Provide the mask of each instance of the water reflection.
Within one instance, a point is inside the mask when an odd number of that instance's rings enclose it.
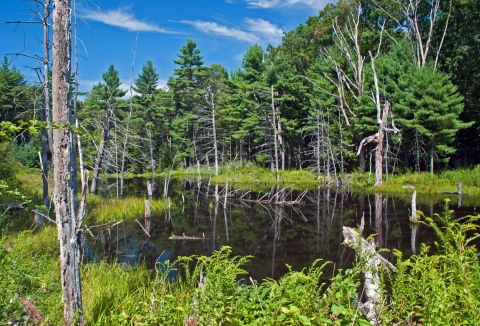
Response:
[[[100,256],[115,257],[118,261],[133,264],[143,260],[151,268],[159,261],[172,260],[181,255],[208,255],[224,245],[232,246],[234,255],[254,255],[246,269],[254,279],[277,278],[288,272],[287,264],[295,271],[309,266],[318,257],[332,262],[325,274],[329,278],[335,269],[351,266],[354,253],[342,245],[342,226],[358,227],[363,215],[365,220],[364,235],[375,234],[375,242],[378,247],[401,250],[407,256],[418,251],[418,246],[433,239],[433,233],[423,225],[411,225],[409,221],[410,211],[410,196],[395,198],[382,194],[367,195],[344,192],[337,189],[321,189],[300,193],[287,188],[275,189],[261,194],[235,188],[213,185],[206,181],[184,179],[180,181],[170,181],[169,196],[175,207],[170,210],[159,213],[152,208],[150,217],[138,222],[123,222],[112,227],[102,227],[92,230],[92,236],[88,236],[86,256],[92,260]],[[147,196],[146,179],[127,180],[125,191],[127,195]],[[442,212],[442,205],[434,205],[434,199],[417,199],[418,209],[427,213]],[[116,197],[116,187],[101,187],[100,194],[105,197]],[[164,184],[156,179],[153,197],[158,198],[163,195]],[[460,214],[473,213],[473,208],[465,207],[465,201]]]

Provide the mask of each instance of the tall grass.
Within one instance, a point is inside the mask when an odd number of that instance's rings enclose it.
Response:
[[[143,218],[145,215],[145,199],[136,197],[128,197],[121,199],[103,199],[94,195],[87,195],[87,211],[86,222],[87,224],[98,223],[106,223],[117,220],[134,220],[138,218]],[[159,199],[155,200],[151,200],[150,203],[151,212],[152,216],[168,209],[169,203],[167,199]],[[173,202],[169,204],[173,207]]]
[[[102,262],[97,264],[86,264],[82,271],[83,286],[82,293],[86,322],[90,325],[115,325],[110,321],[122,318],[134,318],[140,307],[149,296],[151,273],[142,265],[133,266]]]
[[[39,231],[26,231],[11,237],[3,237],[0,242],[0,324],[6,325],[8,321],[18,324],[27,324],[24,320],[26,316],[25,312],[19,301],[19,298],[27,298],[44,313],[46,324],[59,325],[63,323],[63,306],[61,300],[61,291],[58,244],[55,226],[47,226]]]
[[[428,194],[439,194],[445,192],[457,192],[459,182],[462,182],[462,192],[469,195],[480,195],[480,165],[474,167],[454,170],[442,171],[433,175],[426,172],[418,172],[389,175],[388,181],[384,175],[383,187],[378,188],[374,188],[373,183],[374,177],[368,173],[360,174],[354,174],[351,182],[354,189],[362,189],[370,192],[377,191],[388,193],[402,193],[409,192],[409,190],[402,189],[402,186],[409,185],[415,187],[419,193]]]

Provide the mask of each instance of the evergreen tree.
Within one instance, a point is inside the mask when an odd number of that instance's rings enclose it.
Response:
[[[15,121],[20,119],[27,120],[27,118],[24,114],[29,106],[33,104],[28,101],[29,99],[27,94],[23,92],[27,85],[23,75],[15,67],[11,67],[6,57],[5,56],[0,68],[0,121]]]
[[[204,73],[202,57],[195,41],[188,38],[186,45],[183,45],[180,50],[181,54],[177,54],[179,59],[173,61],[180,67],[174,70],[174,77],[169,80],[168,85],[173,92],[175,107],[175,115],[172,122],[171,136],[176,146],[180,149],[179,156],[184,159],[184,164],[186,168],[192,164],[192,160],[196,160],[196,155],[194,145],[196,129],[196,115],[194,111],[197,104],[195,101],[196,95],[199,89],[199,79]]]
[[[115,69],[113,65],[110,65],[107,71],[102,76],[104,80],[104,83],[99,83],[93,87],[92,91],[88,95],[85,103],[86,110],[90,112],[93,118],[92,121],[91,131],[97,133],[100,129],[100,140],[93,167],[94,169],[92,179],[91,192],[96,194],[97,188],[98,176],[102,165],[102,161],[104,157],[111,123],[114,116],[114,112],[121,97],[125,96],[126,92],[120,88],[121,83],[119,76],[119,72]],[[105,116],[99,127],[99,121],[101,121],[101,116],[98,115],[105,114]]]
[[[457,87],[452,84],[449,76],[434,69],[432,65],[427,65],[426,67],[418,69],[415,75],[416,85],[415,93],[416,101],[416,105],[414,113],[414,121],[420,134],[427,140],[430,151],[430,170],[433,175],[434,168],[434,159],[437,155],[440,161],[448,160],[448,155],[455,153],[455,148],[451,146],[458,131],[470,127],[474,122],[468,123],[463,122],[458,118],[463,109],[463,98],[458,92]]]
[[[132,116],[132,124],[138,136],[148,140],[142,142],[140,148],[136,147],[133,151],[141,163],[140,157],[144,157],[143,164],[140,164],[140,171],[142,171],[145,165],[149,165],[153,172],[155,165],[154,153],[156,153],[156,146],[161,146],[156,126],[164,118],[159,115],[159,109],[154,101],[155,95],[159,90],[157,89],[159,76],[150,60],[143,66],[141,72],[135,80],[133,89],[139,94],[134,96],[135,109]]]

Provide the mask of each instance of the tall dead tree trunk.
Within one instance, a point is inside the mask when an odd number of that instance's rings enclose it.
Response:
[[[97,156],[95,162],[92,180],[91,188],[90,192],[95,194],[97,191],[98,183],[98,179],[103,158],[106,144],[108,139],[108,135],[110,126],[110,119],[113,114],[113,109],[110,105],[107,109],[106,115],[102,130],[100,142],[98,149]]]
[[[130,89],[129,87],[130,94],[129,107],[129,111],[126,128],[125,137],[123,144],[122,156],[121,167],[120,192],[120,197],[124,198],[123,197],[124,193],[124,176],[125,170],[126,148],[128,143],[128,139],[130,123],[131,118],[133,109],[133,72],[136,55],[136,51],[138,42],[138,32],[137,32],[134,50],[133,53],[133,57],[130,76]]]
[[[54,195],[53,200],[55,205],[58,236],[60,243],[60,262],[62,289],[63,294],[62,299],[65,303],[64,310],[65,325],[71,325],[75,323],[83,325],[80,271],[79,267],[80,259],[80,246],[81,234],[80,229],[82,221],[77,218],[78,201],[77,194],[75,136],[66,126],[72,125],[72,114],[70,106],[71,67],[71,9],[69,0],[54,0],[54,17],[52,81],[53,119],[56,125],[63,126],[53,130]]]
[[[371,142],[375,142],[377,144],[376,148],[375,163],[375,181],[374,186],[378,187],[382,186],[383,162],[383,150],[385,134],[387,132],[397,133],[401,131],[395,127],[393,116],[391,109],[391,103],[387,100],[385,102],[382,111],[380,100],[380,91],[375,66],[375,58],[370,53],[375,89],[372,93],[371,101],[375,104],[377,111],[377,122],[379,125],[378,132],[375,134],[367,137],[362,140],[357,151],[357,156],[361,153],[363,146]],[[388,116],[390,114],[392,128],[387,128]]]
[[[43,85],[44,93],[44,108],[45,120],[48,126],[50,126],[51,115],[50,114],[50,97],[48,85],[48,80],[49,64],[50,60],[49,55],[49,34],[50,30],[49,19],[51,14],[50,9],[51,0],[44,0],[44,7],[43,27],[44,45],[43,43],[44,51],[44,57],[43,61],[44,67]],[[54,150],[53,149],[53,139],[52,130],[48,128],[47,133],[48,142],[50,147],[50,151]]]
[[[43,62],[44,66],[43,77],[43,120],[49,127],[51,118],[50,115],[50,100],[48,84],[49,58],[49,30],[50,6],[51,0],[45,0],[43,4],[43,34],[44,38],[43,42],[44,54]],[[41,134],[42,140],[42,152],[41,157],[43,190],[42,188],[43,196],[43,204],[48,207],[49,198],[48,171],[48,150],[52,151],[52,131],[49,129],[42,128]]]
[[[279,180],[279,168],[278,147],[278,133],[276,121],[276,112],[275,105],[274,92],[273,83],[271,86],[271,98],[272,118],[272,125],[274,133],[274,151],[275,167],[276,181],[278,184]]]

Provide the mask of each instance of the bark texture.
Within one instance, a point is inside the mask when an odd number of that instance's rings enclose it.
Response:
[[[62,289],[63,293],[65,325],[71,325],[75,323],[83,325],[80,272],[79,268],[80,256],[80,239],[81,235],[78,231],[81,223],[77,218],[78,202],[77,195],[75,137],[71,131],[64,127],[59,127],[53,130],[53,149],[54,181],[54,194],[53,199],[55,206],[57,227],[60,244],[60,262]],[[53,121],[60,126],[72,125],[72,114],[70,108],[71,42],[71,9],[69,0],[54,0],[54,22],[52,78]]]

